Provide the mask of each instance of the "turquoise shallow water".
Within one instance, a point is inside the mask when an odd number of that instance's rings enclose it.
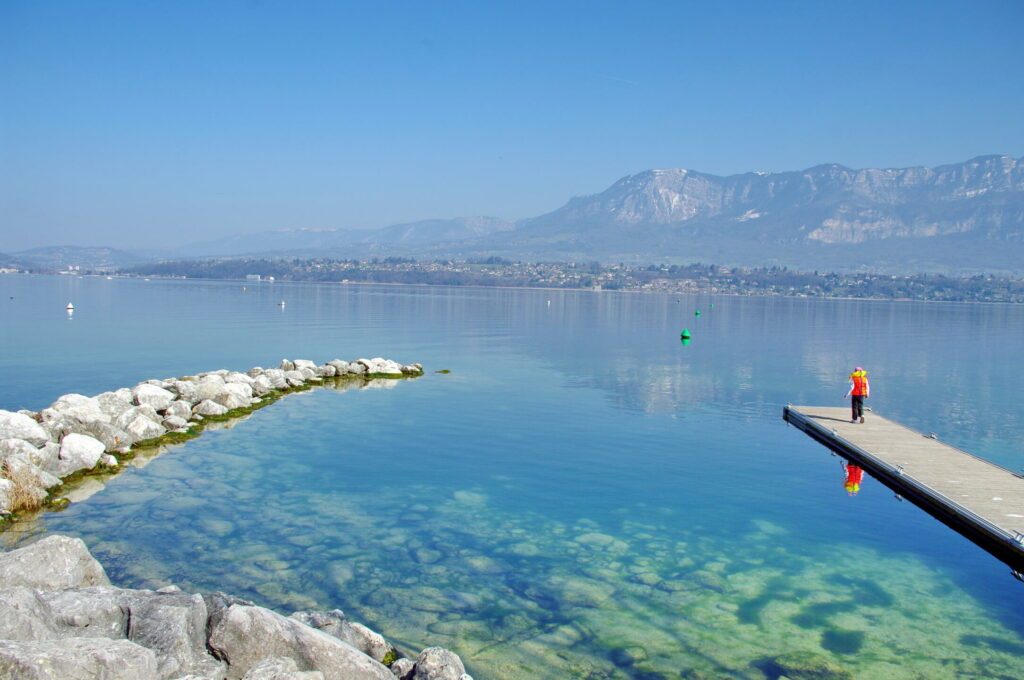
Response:
[[[862,677],[1024,677],[1024,590],[997,561],[869,479],[858,497],[847,496],[838,459],[780,420],[784,403],[841,403],[851,366],[862,363],[873,376],[872,408],[1017,470],[1024,466],[1024,415],[1015,395],[1024,378],[1024,309],[1014,307],[397,287],[267,285],[1,276],[0,408],[42,407],[64,392],[94,393],[152,377],[276,363],[281,357],[323,359],[378,355],[426,364],[425,378],[350,390],[325,389],[294,395],[228,428],[212,432],[120,475],[88,499],[6,535],[9,542],[54,532],[82,535],[119,584],[224,589],[281,609],[340,607],[412,649],[436,642],[459,651],[478,678],[589,678],[775,677],[774,657],[793,652],[814,653]],[[688,347],[677,339],[684,325],[695,335]],[[72,320],[62,310],[69,299],[78,307]]]

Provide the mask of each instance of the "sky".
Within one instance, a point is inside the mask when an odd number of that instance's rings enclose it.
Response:
[[[683,167],[716,174],[792,170],[832,161],[853,167],[935,166],[986,154],[1024,155],[1024,2],[472,2],[357,3],[268,0],[253,2],[3,0],[0,4],[0,253],[59,244],[162,250],[226,235],[295,228],[366,228],[422,219],[478,214],[517,219],[555,210],[573,196],[597,193],[623,176],[651,168]]]

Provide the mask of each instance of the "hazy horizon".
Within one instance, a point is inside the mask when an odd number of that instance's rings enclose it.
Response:
[[[572,197],[601,191],[625,175],[649,169],[683,167],[715,174],[792,170],[833,162],[853,167],[936,166],[987,154],[1024,155],[1024,90],[1016,47],[1024,6],[1016,3],[839,6],[738,4],[729,6],[566,4],[353,7],[324,4],[239,3],[167,5],[11,2],[0,5],[0,98],[0,252],[60,244],[158,250],[224,236],[288,229],[364,229],[434,218],[485,215],[515,220],[555,210]]]

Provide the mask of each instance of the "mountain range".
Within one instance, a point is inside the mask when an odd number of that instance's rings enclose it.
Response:
[[[601,193],[573,198],[551,213],[514,222],[492,217],[467,217],[427,220],[374,229],[282,230],[229,237],[183,246],[164,258],[252,256],[308,256],[354,258],[395,255],[421,258],[500,256],[523,260],[588,260],[673,263],[700,262],[745,266],[782,265],[803,269],[966,272],[983,271],[1024,274],[1024,158],[981,156],[964,162],[931,168],[853,169],[831,163],[797,171],[720,176],[683,169],[650,170],[622,178]],[[40,253],[13,253],[20,260],[39,261]]]

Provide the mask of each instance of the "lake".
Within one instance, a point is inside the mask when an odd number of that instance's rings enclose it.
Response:
[[[8,546],[51,532],[81,536],[118,586],[224,590],[277,609],[336,608],[382,632],[408,653],[434,643],[458,651],[476,678],[777,678],[788,655],[812,654],[861,678],[1024,677],[1024,588],[1001,563],[868,477],[856,497],[846,494],[841,460],[780,419],[785,403],[842,405],[851,368],[863,364],[873,380],[870,408],[1012,469],[1024,468],[1024,412],[1018,392],[1024,383],[1024,306],[628,294],[605,292],[173,281],[0,275],[0,409],[42,408],[66,392],[93,394],[155,377],[275,365],[284,357],[318,361],[378,356],[425,364],[426,376],[367,389],[318,389],[296,395],[127,470],[83,501],[4,533]],[[679,342],[683,327],[693,332],[690,345]]]

